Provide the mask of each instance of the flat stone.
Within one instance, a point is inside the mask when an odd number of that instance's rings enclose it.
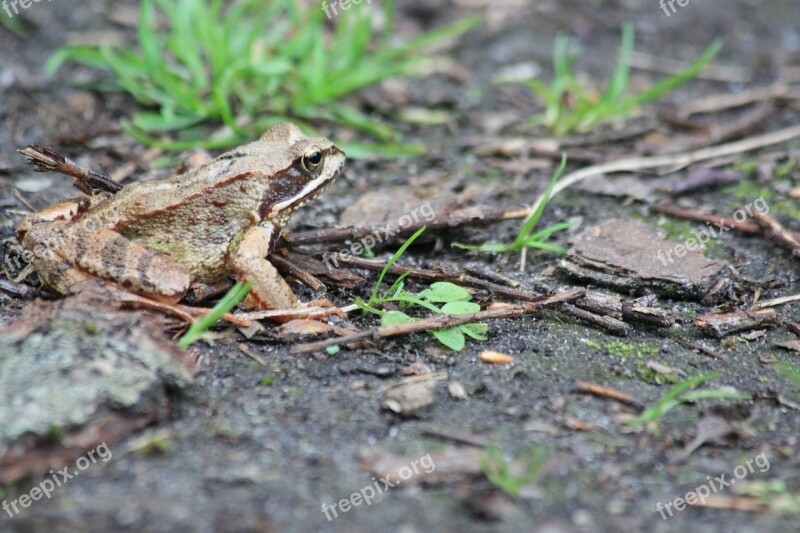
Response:
[[[635,219],[611,219],[590,228],[573,237],[566,257],[558,267],[561,272],[585,282],[612,287],[619,291],[636,294],[654,292],[664,295],[692,299],[701,299],[722,275],[727,266],[726,262],[706,258],[699,244],[690,249],[682,242],[667,240],[664,232]],[[682,258],[676,255],[682,250]]]

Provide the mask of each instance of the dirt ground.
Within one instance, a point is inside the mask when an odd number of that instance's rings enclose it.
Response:
[[[238,333],[194,347],[200,366],[192,383],[172,392],[169,413],[157,423],[108,445],[112,458],[83,470],[80,476],[12,518],[0,511],[0,531],[545,531],[800,531],[800,390],[774,370],[774,361],[800,361],[797,354],[774,345],[796,338],[784,324],[800,322],[800,306],[792,303],[775,308],[781,323],[760,337],[715,339],[692,325],[692,318],[714,307],[660,295],[655,306],[674,310],[679,322],[669,329],[632,324],[624,339],[554,311],[490,321],[486,342],[470,341],[462,352],[448,352],[424,334],[372,341],[360,349],[343,348],[337,353],[292,354],[289,344],[265,335],[248,340]],[[293,218],[293,231],[331,227],[357,198],[390,187],[425,187],[442,197],[513,207],[526,205],[542,191],[554,168],[551,160],[533,157],[510,170],[502,164],[516,159],[483,156],[476,146],[525,132],[518,120],[535,112],[536,101],[522,86],[493,84],[496,71],[509,65],[538,64],[549,80],[551,46],[559,30],[576,36],[583,48],[579,69],[604,80],[616,60],[620,26],[628,20],[636,25],[636,51],[689,61],[719,36],[726,44],[716,62],[747,74],[747,87],[771,84],[782,66],[800,67],[800,11],[793,0],[690,2],[668,17],[655,2],[641,0],[509,2],[398,2],[398,31],[402,36],[479,12],[486,20],[446,52],[453,62],[431,76],[370,89],[360,96],[380,113],[393,108],[381,100],[402,92],[406,105],[442,109],[452,118],[445,126],[413,126],[397,122],[407,141],[425,143],[429,152],[420,158],[372,159],[348,163],[345,177]],[[118,133],[118,121],[136,105],[125,96],[87,91],[74,84],[97,78],[97,72],[70,66],[49,79],[41,71],[46,58],[69,38],[99,38],[104,31],[134,37],[109,19],[130,8],[126,2],[34,3],[23,15],[32,24],[23,38],[0,28],[0,226],[3,238],[11,237],[20,218],[12,187],[38,208],[75,193],[68,178],[33,173],[14,149],[33,143],[53,145],[86,166],[101,165],[110,171],[143,159],[144,149]],[[525,273],[518,272],[518,255],[476,255],[449,247],[451,241],[511,240],[519,221],[442,232],[409,249],[405,263],[428,268],[438,262],[471,263],[520,281],[521,288],[582,286],[580,282],[548,274],[561,258],[545,252],[530,252]],[[611,399],[577,392],[578,380],[622,391],[650,406],[669,389],[643,370],[650,359],[690,376],[719,370],[711,386],[752,393],[752,400],[706,400],[678,406],[660,419],[657,432],[633,431],[619,420],[633,409]],[[728,231],[706,253],[733,266],[742,280],[735,291],[742,306],[758,291],[762,300],[800,293],[797,259],[763,238]],[[545,225],[572,218],[582,223],[572,234],[612,218],[638,219],[683,241],[682,232],[702,225],[653,213],[644,202],[575,190],[556,197],[544,214]],[[672,501],[758,457],[769,459],[739,483],[784,483],[771,499],[787,503],[753,510],[691,506],[663,520],[656,505]],[[787,192],[800,182],[797,164],[780,180],[711,187],[690,194],[694,204],[730,214],[765,191],[784,210],[772,213],[791,229],[800,231],[800,216]],[[546,458],[537,478],[514,499],[473,471],[480,466],[470,440],[495,444],[511,462],[523,462],[532,446],[540,446]],[[409,464],[436,458],[441,479],[402,483],[369,502],[327,519],[323,509],[374,483],[382,463]],[[388,387],[412,373],[446,372],[433,389],[433,401],[408,417],[383,408]],[[741,90],[742,83],[697,79],[648,109],[651,116],[705,95]],[[712,413],[731,428],[731,438],[714,438],[676,461]],[[368,281],[352,290],[332,289],[328,296],[341,306],[368,295],[378,275],[354,270]],[[799,110],[781,106],[754,134],[798,124]],[[9,325],[28,302],[10,293],[0,293],[0,325]],[[28,493],[39,477],[0,486],[0,501]],[[619,157],[637,155],[635,141],[590,149]],[[489,365],[477,357],[486,348],[513,355],[512,365]],[[736,505],[735,485],[715,493],[724,505]],[[359,329],[374,326],[374,319],[351,314],[351,324]],[[166,174],[143,165],[128,178]],[[395,239],[377,255],[386,260],[402,241]],[[652,71],[636,70],[634,84],[657,76]],[[732,159],[726,169],[752,161],[752,154]],[[736,119],[738,110],[713,116],[714,121]],[[690,348],[700,342],[719,357]],[[105,144],[86,145],[97,136],[111,139]],[[160,162],[168,169],[177,159]]]

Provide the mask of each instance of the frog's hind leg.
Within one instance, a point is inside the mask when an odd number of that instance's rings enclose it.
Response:
[[[61,265],[79,271],[63,282],[58,279],[66,272],[63,268],[54,274],[45,277],[46,283],[63,294],[69,291],[64,288],[75,283],[76,279],[92,276],[110,280],[129,290],[157,300],[174,303],[182,298],[190,284],[190,275],[184,267],[170,256],[137,243],[109,229],[88,230],[80,226],[73,226],[56,235],[42,234],[36,226],[26,235],[24,246],[29,249],[41,244],[56,257],[51,256],[48,265]],[[38,272],[47,271],[34,264]]]
[[[51,222],[49,223],[39,223],[27,230],[21,242],[24,248],[32,253],[31,264],[41,279],[45,286],[60,294],[69,294],[72,286],[92,278],[89,274],[80,270],[71,262],[57,252],[60,243],[63,237],[64,222]]]

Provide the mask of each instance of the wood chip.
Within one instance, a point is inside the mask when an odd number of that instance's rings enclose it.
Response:
[[[511,364],[514,362],[514,358],[512,356],[499,352],[490,350],[486,350],[479,353],[479,358],[484,362],[494,364]]]
[[[643,405],[638,399],[626,393],[597,384],[582,381],[578,381],[576,385],[579,391],[588,393],[602,397],[613,399],[633,406],[640,407]]]
[[[743,331],[747,331],[755,329],[768,328],[775,326],[779,321],[773,308],[747,311],[738,310],[734,312],[711,312],[696,318],[693,322],[693,325],[719,338]]]

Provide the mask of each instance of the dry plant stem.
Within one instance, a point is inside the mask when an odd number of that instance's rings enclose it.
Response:
[[[763,232],[758,225],[750,222],[738,222],[733,219],[715,215],[686,210],[668,205],[660,204],[654,204],[649,207],[652,211],[669,215],[674,217],[701,222],[709,222],[716,224],[724,225],[740,232],[753,235],[759,235]]]
[[[36,209],[31,206],[22,196],[16,189],[12,189],[12,193],[16,200],[31,212],[36,212]]]
[[[765,213],[754,213],[753,218],[761,228],[768,239],[781,247],[791,252],[794,257],[800,257],[800,240],[797,235],[788,230],[774,218]]]
[[[561,191],[587,178],[611,173],[624,172],[631,172],[660,167],[670,167],[674,171],[700,161],[741,153],[788,141],[800,136],[800,126],[793,126],[788,128],[726,144],[701,149],[681,154],[673,154],[654,156],[635,157],[602,163],[583,168],[565,175],[557,182],[552,191],[551,198],[556,196]],[[534,213],[544,198],[541,194],[530,207],[529,212]],[[526,248],[522,248],[520,270],[525,271]]]
[[[800,294],[794,295],[767,300],[757,302],[757,308],[771,307],[776,306],[782,305],[796,301],[800,300]],[[795,324],[789,324],[789,329],[797,335],[800,335],[800,327]]]
[[[602,397],[613,399],[620,402],[640,408],[644,405],[636,398],[623,392],[596,384],[582,381],[577,381],[576,386],[579,391],[584,392]]]
[[[715,113],[735,108],[777,99],[783,97],[789,93],[790,87],[781,81],[770,86],[753,88],[737,93],[728,93],[716,94],[701,98],[697,98],[680,108],[676,115],[685,118],[694,114],[707,113]],[[796,94],[795,98],[800,98],[800,94]]]
[[[72,161],[51,148],[37,145],[30,145],[24,149],[16,151],[26,156],[36,172],[56,172],[76,178],[74,185],[84,193],[90,196],[98,192],[108,192],[115,193],[121,190],[122,186],[105,173],[84,169]]]
[[[800,126],[794,126],[785,129],[731,143],[701,149],[681,154],[670,154],[666,155],[637,157],[612,161],[590,166],[564,175],[556,184],[552,191],[551,198],[556,196],[561,191],[585,179],[600,175],[619,172],[631,172],[665,166],[675,169],[684,167],[700,161],[742,153],[790,140],[800,136]],[[533,213],[544,198],[540,195],[528,211]]]
[[[542,308],[559,304],[578,297],[582,294],[582,289],[575,289],[544,298],[536,303],[514,304],[462,315],[438,315],[410,323],[378,327],[342,337],[294,346],[290,349],[291,353],[304,353],[323,349],[329,346],[340,345],[362,340],[382,338],[424,331],[431,329],[441,329],[478,321],[490,319],[515,317],[536,312]]]
[[[327,292],[327,287],[321,281],[311,274],[289,260],[277,254],[271,254],[268,259],[276,266],[281,268],[299,280],[304,284],[312,289],[315,293],[323,295]]]
[[[31,287],[27,285],[19,283],[15,283],[9,280],[0,279],[0,290],[25,299],[29,299],[35,296],[37,291]]]
[[[730,141],[743,137],[762,126],[771,116],[775,111],[775,106],[770,102],[765,102],[742,114],[735,120],[718,125],[713,123],[709,130],[709,144],[715,144]]]
[[[681,345],[689,349],[698,351],[704,354],[716,359],[725,360],[725,357],[720,353],[714,350],[699,343],[694,343],[681,339],[677,339],[676,342]]]
[[[671,154],[680,153],[734,140],[745,137],[753,131],[758,130],[771,116],[775,112],[776,108],[773,102],[765,102],[752,109],[741,113],[733,121],[713,121],[707,125],[699,125],[694,123],[667,119],[668,122],[684,127],[691,126],[699,126],[701,133],[683,137],[678,137],[658,147],[657,154]]]
[[[332,314],[343,315],[345,311],[345,308],[319,307],[302,307],[295,309],[283,309],[238,313],[233,316],[237,319],[246,321],[255,320],[261,320],[267,318],[299,318],[312,319],[328,317]]]
[[[695,505],[699,507],[703,507],[712,509],[731,510],[753,512],[764,512],[769,510],[769,505],[753,497],[745,496],[730,496],[718,494],[712,494],[703,501],[698,501]]]
[[[564,149],[570,148],[603,144],[611,144],[624,142],[641,137],[658,129],[658,122],[653,118],[642,125],[638,125],[621,131],[605,131],[572,137],[564,139],[559,142],[558,149],[551,151],[548,155],[555,157],[560,161],[561,153]],[[576,161],[571,156],[571,161]]]

